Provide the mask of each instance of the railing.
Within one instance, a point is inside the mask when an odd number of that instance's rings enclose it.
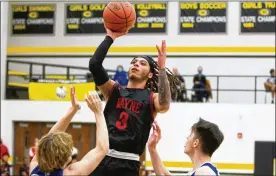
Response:
[[[33,62],[18,61],[8,60],[7,63],[7,74],[6,85],[8,86],[10,81],[10,77],[23,76],[27,82],[27,83],[33,79],[50,79],[55,77],[59,77],[63,79],[87,79],[87,75],[89,72],[88,68],[84,67],[71,66],[67,66],[55,64],[48,64]],[[236,75],[205,75],[211,83],[212,87],[212,91],[216,98],[211,101],[213,102],[220,103],[221,101],[220,97],[222,93],[228,92],[237,92],[235,93],[249,92],[254,94],[254,103],[259,103],[257,94],[266,92],[263,85],[268,76],[261,76],[254,75],[256,76]],[[192,87],[193,85],[193,79],[192,81],[194,75],[182,75],[185,80],[186,88],[187,92],[193,91]],[[22,70],[26,72],[21,72],[9,74],[10,70],[18,71],[17,67],[12,64],[20,64],[20,71],[24,65],[28,65],[28,69]],[[53,71],[53,69],[47,69],[51,67],[52,68],[65,69],[65,71],[62,75],[60,72],[62,71]],[[112,77],[116,70],[107,70],[109,76]],[[79,71],[76,72],[83,72],[81,73],[75,73],[74,69]],[[246,97],[248,98],[252,98],[252,94]],[[226,96],[231,97],[230,93],[228,93],[229,95],[225,94]],[[40,72],[39,69],[34,69],[40,67]],[[90,81],[93,81],[93,77]]]
[[[222,92],[254,92],[254,103],[257,103],[257,93],[260,92],[266,92],[266,91],[262,85],[262,89],[257,87],[261,87],[260,84],[263,85],[265,80],[269,77],[268,76],[264,76],[258,75],[260,76],[239,75],[205,75],[208,80],[213,80],[211,81],[212,86],[214,86],[213,82],[216,82],[215,87],[217,88],[212,88],[211,91],[216,93],[216,103],[219,103],[219,93]],[[253,85],[249,86],[253,88],[249,89],[251,88],[221,88],[220,82],[223,80],[225,80],[228,78],[234,78],[239,79],[244,78],[248,81],[246,82],[252,82],[253,79]],[[188,82],[192,83],[193,82],[192,80],[194,76],[195,75],[181,75],[184,79],[191,78],[191,81]],[[233,87],[237,87],[235,81],[230,81],[234,83],[235,83],[235,86]],[[193,89],[185,89],[188,91],[193,91]],[[192,85],[191,85],[187,87],[192,87]]]

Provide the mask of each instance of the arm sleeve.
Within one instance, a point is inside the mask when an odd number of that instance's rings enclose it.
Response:
[[[89,69],[93,76],[95,82],[97,86],[100,86],[106,83],[109,79],[109,77],[105,69],[104,69],[102,64],[106,56],[109,49],[113,42],[113,40],[111,37],[107,36],[106,36],[104,40],[99,46],[95,52],[92,58],[90,58],[89,65]]]

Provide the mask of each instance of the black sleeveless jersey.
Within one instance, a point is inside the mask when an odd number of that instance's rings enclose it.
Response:
[[[113,89],[106,104],[104,111],[104,114],[106,121],[109,134],[110,149],[114,149],[118,151],[139,154],[140,156],[143,152],[148,139],[150,130],[153,122],[153,94],[150,90],[146,89],[142,89],[122,88],[116,83],[113,87]]]

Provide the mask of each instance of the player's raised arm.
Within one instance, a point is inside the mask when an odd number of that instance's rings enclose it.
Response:
[[[89,175],[99,164],[108,152],[109,150],[109,143],[108,132],[103,112],[102,104],[100,99],[96,92],[93,92],[85,99],[87,103],[89,108],[94,112],[96,120],[96,147],[89,152],[78,162],[72,164],[64,170],[64,175]]]
[[[80,107],[75,95],[75,88],[73,85],[70,90],[71,104],[72,105],[69,109],[66,115],[59,120],[51,129],[49,132],[49,133],[53,133],[58,131],[62,131],[65,132],[72,119],[76,113],[80,108]]]
[[[110,92],[111,91],[113,86],[115,83],[113,80],[109,79],[109,77],[107,73],[102,64],[106,56],[109,49],[113,43],[115,39],[126,34],[127,32],[120,33],[118,32],[113,32],[107,28],[105,26],[107,33],[107,35],[104,40],[98,47],[93,56],[90,60],[89,63],[89,69],[93,76],[95,83],[98,87],[99,89],[102,93],[106,101],[107,100],[108,100]]]
[[[76,113],[80,108],[80,107],[75,95],[75,87],[71,87],[70,93],[71,101],[71,105],[72,105],[69,109],[65,116],[64,116],[53,126],[49,132],[49,133],[64,132],[65,132],[72,119]],[[32,160],[30,164],[30,171],[32,171],[38,164],[36,157],[36,155],[35,155]]]
[[[166,168],[162,162],[162,161],[156,149],[156,146],[159,141],[161,138],[161,130],[157,122],[154,122],[153,125],[153,132],[150,137],[148,141],[148,148],[150,155],[152,163],[153,168],[156,175],[164,176],[168,176],[172,174],[166,169]]]
[[[169,109],[171,98],[170,84],[167,76],[165,64],[166,64],[166,43],[163,39],[161,48],[160,50],[159,46],[156,46],[158,51],[158,63],[159,67],[158,84],[158,94],[155,94],[154,97],[154,105],[157,112],[162,113],[166,112]]]

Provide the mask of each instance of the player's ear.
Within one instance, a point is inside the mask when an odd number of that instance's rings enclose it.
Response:
[[[193,147],[198,147],[199,145],[199,139],[197,139],[199,138],[195,139],[193,143]]]
[[[153,77],[153,73],[150,72],[148,76],[148,78],[152,78]]]

